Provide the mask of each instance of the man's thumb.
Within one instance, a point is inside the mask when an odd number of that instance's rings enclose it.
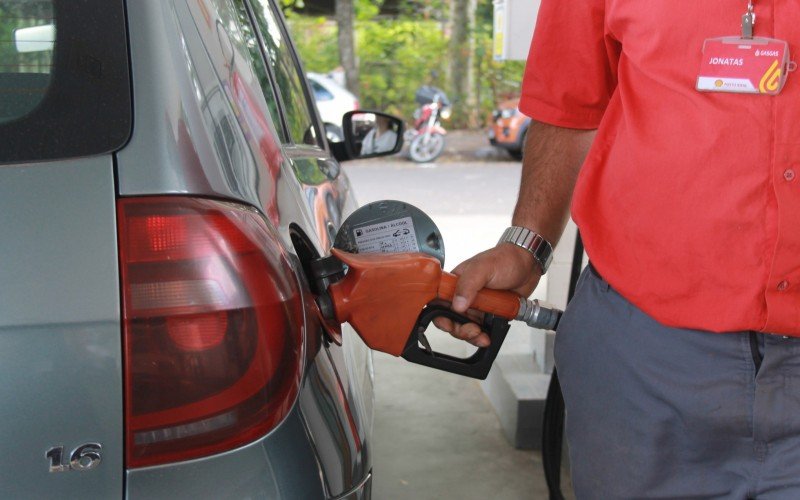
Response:
[[[482,270],[470,269],[465,273],[460,275],[457,282],[452,303],[452,309],[457,312],[461,313],[465,313],[474,300],[478,291],[482,289],[489,280],[489,272]]]

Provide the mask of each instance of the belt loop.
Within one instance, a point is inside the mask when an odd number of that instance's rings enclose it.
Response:
[[[599,280],[600,280],[604,288],[604,291],[607,292],[610,290],[610,286],[606,280],[598,273],[596,269],[592,264],[590,261],[588,264],[589,271]]]
[[[759,340],[759,333],[754,331],[749,331],[749,340],[750,348],[756,374],[758,374],[763,358],[760,349],[759,342],[764,340],[763,336]]]

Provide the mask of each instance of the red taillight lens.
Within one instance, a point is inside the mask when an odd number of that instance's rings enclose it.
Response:
[[[360,102],[357,100],[354,101],[353,110],[359,110],[360,108]]]
[[[197,458],[237,447],[266,434],[287,415],[299,390],[302,353],[302,305],[297,283],[283,246],[262,215],[240,205],[183,197],[121,199],[118,203],[124,326],[127,463],[129,468]]]

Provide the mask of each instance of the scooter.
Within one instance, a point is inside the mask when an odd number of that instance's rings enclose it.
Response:
[[[412,160],[418,163],[424,163],[433,161],[440,156],[444,149],[446,131],[441,124],[441,119],[448,119],[451,114],[450,103],[445,93],[436,87],[424,86],[415,93],[415,100],[420,106],[414,111],[414,126],[407,131],[405,139],[409,144],[409,155]]]

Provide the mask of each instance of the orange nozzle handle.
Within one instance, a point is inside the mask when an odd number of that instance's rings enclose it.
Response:
[[[520,308],[520,296],[514,292],[484,288],[478,292],[470,308],[511,320],[516,318]],[[456,284],[458,280],[458,276],[446,272],[442,272],[439,288],[437,294],[438,298],[452,302],[455,292]]]
[[[332,254],[348,266],[348,271],[343,279],[331,285],[328,290],[333,306],[336,320],[340,323],[349,322],[369,348],[397,356],[401,355],[423,309],[428,304],[438,298],[452,301],[458,277],[442,271],[440,262],[432,256],[421,253],[370,254],[353,254],[333,249]],[[507,319],[515,319],[520,307],[519,296],[512,292],[482,289],[470,307]]]
[[[441,265],[436,258],[423,253],[367,254],[353,254],[333,249],[332,254],[348,266],[348,271],[344,278],[329,287],[328,292],[332,301],[336,319],[340,323],[349,322],[366,344],[372,349],[400,356],[423,308],[436,298],[441,274]]]

